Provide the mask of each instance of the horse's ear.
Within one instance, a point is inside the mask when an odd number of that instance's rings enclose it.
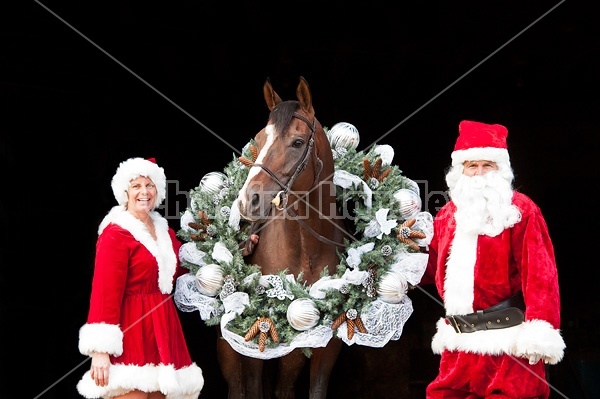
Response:
[[[300,80],[296,91],[296,95],[299,101],[302,108],[310,117],[314,117],[314,110],[312,106],[312,102],[310,89],[308,83],[304,77],[300,76]]]
[[[263,93],[267,106],[271,112],[275,107],[277,105],[283,101],[278,94],[274,90],[272,86],[269,78],[267,78],[263,87]]]

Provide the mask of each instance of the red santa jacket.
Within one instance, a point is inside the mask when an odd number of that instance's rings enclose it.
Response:
[[[438,354],[445,350],[497,355],[504,354],[519,356],[530,353],[541,354],[550,365],[562,360],[565,345],[559,331],[560,321],[560,302],[557,270],[553,247],[545,221],[539,208],[530,198],[520,192],[514,192],[513,203],[521,212],[522,220],[494,237],[484,235],[468,234],[456,229],[454,214],[457,208],[453,202],[447,203],[437,214],[434,221],[434,235],[430,245],[428,267],[421,283],[435,282],[439,295],[443,298],[446,315],[463,315],[495,305],[522,290],[526,306],[525,323],[509,328],[458,334],[442,317],[437,324],[437,331],[432,340],[432,350]]]
[[[96,351],[109,353],[120,357],[123,351],[123,332],[120,325],[122,321],[122,302],[126,291],[132,289],[146,291],[158,288],[161,293],[167,295],[172,292],[174,283],[177,277],[186,271],[178,263],[176,255],[181,244],[176,238],[175,233],[168,225],[167,221],[158,213],[154,211],[150,213],[156,228],[157,241],[153,239],[140,221],[135,218],[121,206],[115,206],[105,217],[99,227],[95,269],[87,323],[81,328],[79,345],[80,353],[90,355]],[[158,279],[144,283],[150,270],[148,263],[158,265]],[[125,240],[132,243],[125,245],[111,245],[110,240]],[[146,250],[136,250],[129,254],[125,252],[135,245]],[[106,230],[110,230],[109,234],[101,234]],[[151,287],[145,289],[147,283]]]

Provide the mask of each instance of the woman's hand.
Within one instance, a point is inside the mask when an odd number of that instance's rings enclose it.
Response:
[[[103,353],[93,352],[91,364],[90,373],[91,377],[95,382],[97,386],[104,386],[108,385],[109,369],[111,365],[110,358],[108,353]]]

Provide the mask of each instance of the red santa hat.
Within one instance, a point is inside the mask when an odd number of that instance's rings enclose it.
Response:
[[[119,205],[124,206],[127,204],[127,190],[130,184],[131,180],[135,179],[140,176],[146,177],[152,180],[157,189],[157,196],[155,204],[155,209],[163,202],[166,196],[166,177],[163,169],[157,165],[154,158],[145,159],[141,158],[131,158],[121,162],[111,182],[113,193]]]
[[[459,136],[457,140],[453,151],[451,155],[453,166],[461,164],[467,161],[486,160],[498,163],[506,163],[510,165],[506,139],[508,134],[507,128],[498,124],[487,124],[474,121],[465,120],[459,123]]]

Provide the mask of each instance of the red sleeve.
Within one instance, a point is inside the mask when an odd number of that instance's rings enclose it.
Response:
[[[119,325],[121,304],[124,294],[128,270],[128,262],[130,254],[130,250],[127,243],[131,241],[130,235],[116,225],[108,225],[97,240],[95,262],[89,310],[87,323],[102,323]]]
[[[545,220],[539,208],[528,198],[522,195],[516,203],[522,211],[522,221],[513,227],[511,237],[516,266],[520,270],[522,287],[526,306],[526,320],[538,319],[546,320],[555,328],[559,328],[560,322],[560,304],[557,267],[553,247]]]

